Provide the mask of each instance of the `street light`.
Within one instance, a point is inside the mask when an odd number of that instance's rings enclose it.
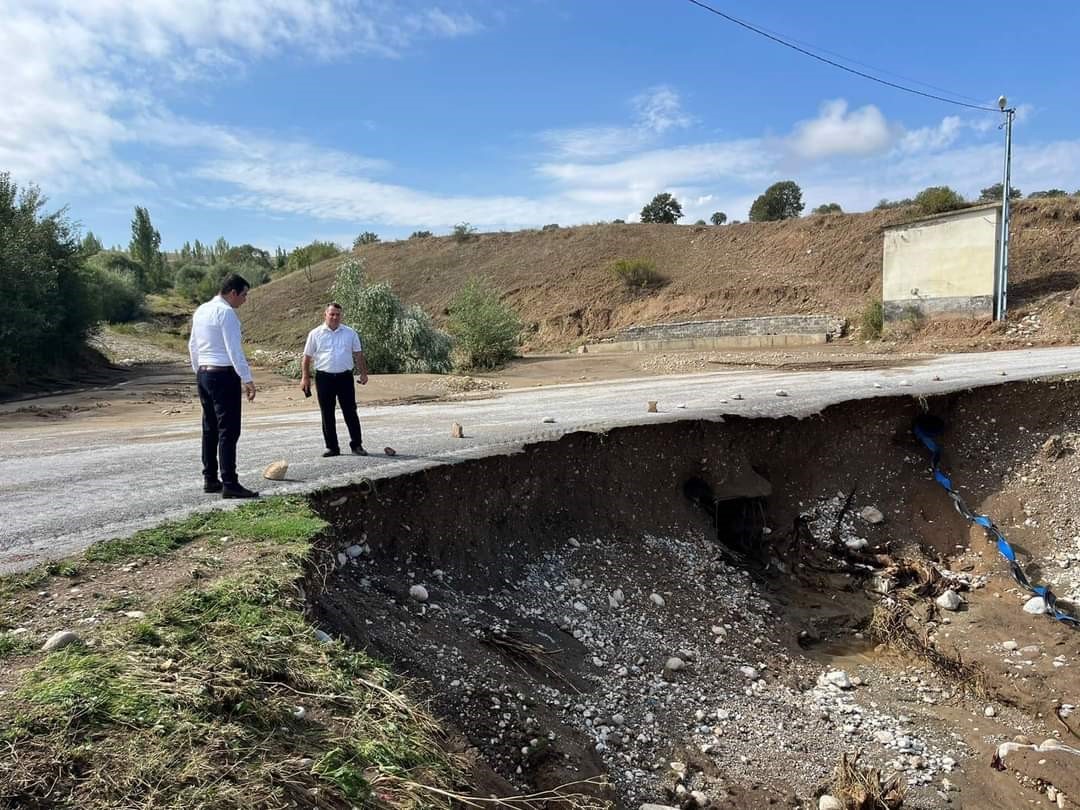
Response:
[[[1009,107],[1007,98],[1003,95],[998,98],[998,106],[1005,116],[1005,151],[1002,190],[1003,197],[1002,206],[1002,217],[998,256],[997,279],[997,299],[995,303],[995,318],[999,321],[1005,321],[1007,306],[1008,262],[1011,165],[1011,136],[1012,122],[1016,112],[1015,108]]]

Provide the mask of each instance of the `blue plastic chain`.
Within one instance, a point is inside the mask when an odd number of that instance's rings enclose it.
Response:
[[[940,467],[943,446],[939,439],[944,430],[944,423],[936,417],[924,416],[917,419],[913,430],[916,436],[931,453],[932,473],[935,480],[946,490],[956,509],[969,522],[982,526],[990,539],[994,541],[1001,556],[1005,559],[1016,582],[1027,591],[1044,599],[1050,616],[1059,621],[1080,628],[1080,620],[1058,608],[1057,599],[1048,586],[1032,584],[1017,559],[1015,552],[1003,534],[988,516],[972,512],[953,487],[951,479]]]

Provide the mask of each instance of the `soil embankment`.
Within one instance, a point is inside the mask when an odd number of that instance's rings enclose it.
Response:
[[[604,794],[627,808],[649,801],[690,806],[704,795],[714,807],[815,806],[841,753],[862,750],[862,763],[901,774],[908,791],[904,807],[1009,807],[1080,795],[1070,754],[1014,755],[1009,774],[990,769],[995,746],[1018,736],[1072,742],[1080,636],[1063,624],[1021,610],[1025,598],[984,536],[966,523],[927,472],[929,459],[910,431],[921,403],[898,398],[838,405],[811,419],[692,422],[573,435],[506,458],[491,458],[320,494],[315,509],[334,526],[338,542],[324,549],[319,571],[334,570],[309,589],[320,621],[418,679],[434,706],[494,782],[524,793],[603,774],[613,785]],[[1026,568],[1067,600],[1080,595],[1080,513],[1077,504],[1080,385],[1061,383],[1015,385],[928,400],[926,407],[946,421],[947,465],[973,508],[991,514],[1019,550]],[[934,602],[947,589],[961,594],[961,611],[946,611]],[[902,610],[902,625],[885,621]]]

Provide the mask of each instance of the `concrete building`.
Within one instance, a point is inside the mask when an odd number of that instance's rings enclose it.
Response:
[[[889,321],[905,317],[914,312],[927,317],[993,317],[997,262],[1001,221],[1001,205],[989,204],[919,219],[884,229],[883,282],[884,320]]]

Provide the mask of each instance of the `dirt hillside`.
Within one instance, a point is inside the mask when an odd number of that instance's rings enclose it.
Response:
[[[462,243],[447,236],[368,245],[355,252],[365,259],[371,280],[389,281],[403,301],[419,304],[441,321],[452,297],[472,274],[489,278],[528,325],[531,348],[565,349],[584,338],[594,338],[629,325],[696,319],[775,314],[838,314],[854,320],[871,299],[880,298],[883,227],[914,218],[910,209],[812,217],[777,223],[744,223],[719,227],[617,224],[482,234]],[[1010,315],[1063,309],[1069,293],[1080,285],[1080,200],[1066,198],[1018,202],[1014,207],[1010,261]],[[339,258],[316,265],[310,274],[294,273],[253,291],[244,315],[246,339],[266,346],[295,347],[320,316]],[[613,261],[625,258],[649,258],[671,283],[654,292],[629,291],[609,272]]]

